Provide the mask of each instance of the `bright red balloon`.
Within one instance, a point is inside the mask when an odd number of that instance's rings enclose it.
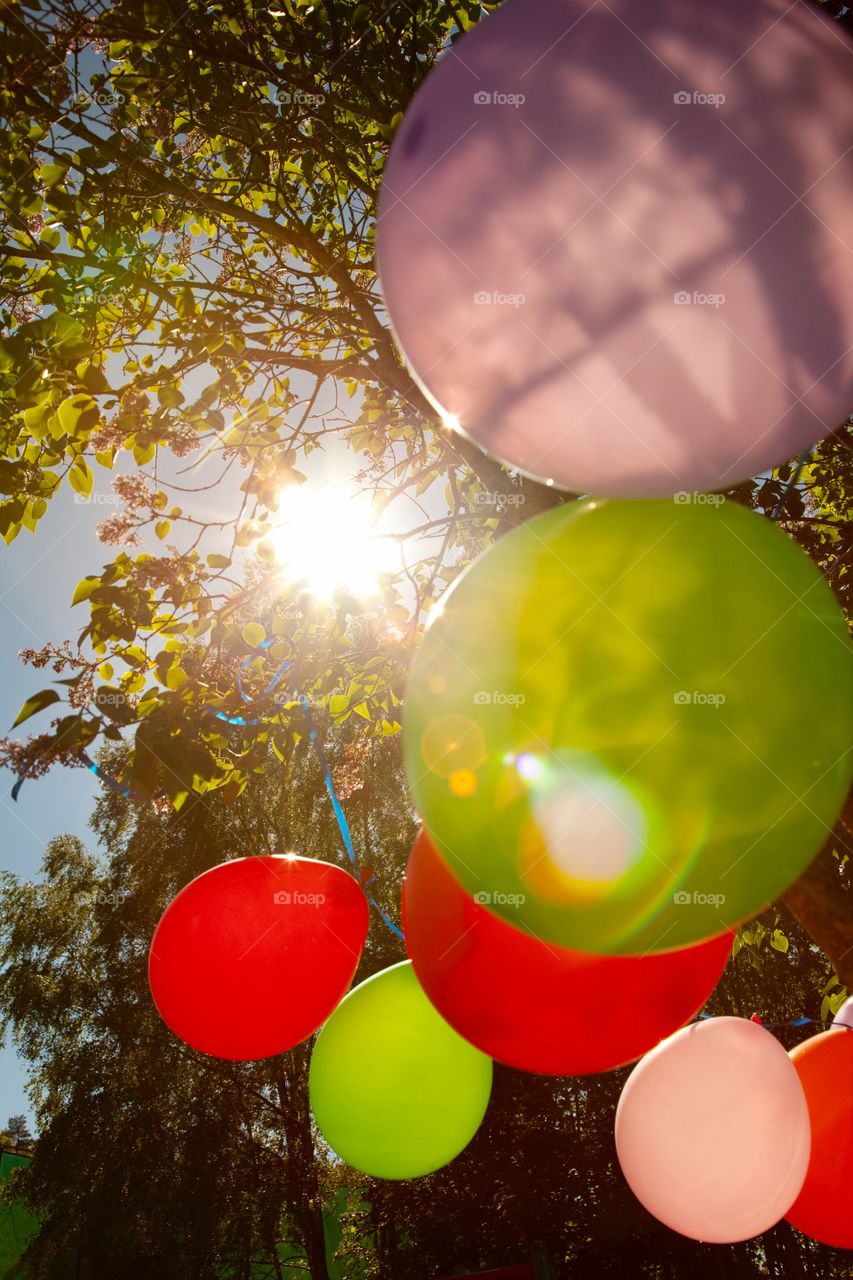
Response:
[[[806,1096],[812,1132],[811,1155],[803,1188],[786,1217],[793,1226],[813,1239],[832,1247],[853,1249],[853,1076],[853,1030],[837,1028],[811,1037],[789,1053]]]
[[[410,857],[403,888],[403,922],[408,951],[420,983],[439,1012],[466,1039],[498,1061],[521,1070],[561,1076],[599,1072],[636,1060],[688,1021],[704,1004],[721,976],[732,947],[733,935],[729,932],[687,949],[636,957],[589,956],[540,941],[506,923],[472,898],[447,868],[424,831],[420,831]]]
[[[279,1054],[308,1038],[322,1025],[348,990],[362,953],[369,922],[369,908],[362,890],[347,872],[329,863],[288,854],[234,859],[210,869],[185,886],[164,912],[152,940],[149,958],[149,984],[157,1009],[171,1030],[192,1047],[215,1057],[231,1060],[257,1060]]]

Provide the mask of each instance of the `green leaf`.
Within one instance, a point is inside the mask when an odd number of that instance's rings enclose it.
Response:
[[[264,627],[260,624],[256,622],[248,623],[243,629],[242,634],[243,639],[248,646],[252,648],[258,648],[266,638],[266,633]]]
[[[56,702],[60,701],[60,694],[55,689],[45,689],[34,695],[24,703],[12,727],[16,727],[35,714]]]
[[[80,322],[64,313],[57,311],[42,320],[51,348],[61,356],[70,358],[86,354],[88,348],[83,327]]]
[[[347,695],[342,695],[338,694],[332,696],[330,700],[329,707],[331,715],[337,719],[345,713],[349,707],[349,699]]]
[[[772,948],[784,954],[789,950],[789,939],[777,928],[773,933],[770,940],[770,944]]]
[[[101,584],[101,578],[97,576],[85,576],[76,586],[72,600],[72,606],[78,603],[90,598],[93,593]]]
[[[229,567],[231,563],[230,557],[215,553],[207,554],[206,562],[209,567],[217,569],[223,569]]]
[[[90,394],[84,393],[78,393],[62,401],[57,410],[57,417],[65,433],[70,436],[93,427],[98,421],[99,413],[97,404]]]
[[[110,386],[102,370],[96,365],[88,363],[78,366],[76,372],[81,381],[88,391],[93,394],[105,394],[110,392]]]
[[[155,533],[158,539],[163,540],[168,535],[171,528],[171,521],[167,520],[160,520],[155,525]]]
[[[184,402],[184,397],[181,391],[177,387],[170,385],[162,386],[157,389],[157,395],[160,405],[165,408],[176,408],[181,406]]]
[[[186,318],[195,314],[197,309],[193,292],[188,285],[181,289],[176,298],[175,307],[177,314],[182,318]]]
[[[74,462],[68,474],[69,483],[75,491],[85,497],[89,497],[93,489],[94,477],[87,463],[82,457],[77,457]]]
[[[41,180],[48,189],[55,187],[63,180],[68,170],[66,165],[54,163],[48,163],[41,166],[39,170],[39,176]]]
[[[121,690],[113,686],[105,685],[97,689],[95,695],[95,704],[101,713],[118,724],[125,725],[132,723],[136,716],[125,695]]]

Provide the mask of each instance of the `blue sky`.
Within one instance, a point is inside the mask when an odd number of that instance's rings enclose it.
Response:
[[[5,735],[26,698],[48,684],[51,674],[24,666],[16,656],[21,649],[67,638],[74,640],[88,619],[86,607],[69,608],[75,584],[88,572],[97,572],[110,553],[98,543],[94,527],[114,508],[77,502],[69,487],[64,485],[41,522],[36,537],[24,530],[9,547],[0,546],[0,729]],[[37,876],[45,846],[53,836],[70,831],[91,845],[95,839],[86,824],[99,783],[85,769],[55,769],[42,779],[26,782],[16,803],[9,794],[15,778],[4,770],[0,775],[0,867],[27,877]],[[25,1074],[13,1048],[7,1043],[0,1052],[0,1124],[12,1113],[26,1112],[32,1121],[32,1113],[24,1092]],[[21,737],[33,725],[37,730],[50,724],[47,714],[20,728]]]

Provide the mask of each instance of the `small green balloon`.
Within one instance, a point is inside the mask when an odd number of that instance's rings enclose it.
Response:
[[[850,785],[853,676],[847,626],[829,586],[810,558],[770,520],[712,495],[676,495],[674,502],[587,501],[565,505],[525,523],[483,554],[439,603],[416,655],[405,698],[405,763],[416,804],[439,850],[463,883],[497,915],[538,937],[589,953],[629,954],[678,948],[721,933],[771,902],[803,871],[829,833]]]
[[[318,1127],[333,1150],[349,1165],[371,1176],[395,1180],[415,1178],[441,1168],[461,1152],[477,1132],[489,1103],[493,1062],[454,1031],[430,1004],[407,961],[378,973],[350,992],[326,1022],[314,1046],[309,1073],[309,1100]]]

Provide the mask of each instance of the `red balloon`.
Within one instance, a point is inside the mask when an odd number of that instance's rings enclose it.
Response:
[[[322,1025],[348,990],[362,953],[369,922],[369,908],[363,892],[349,873],[329,863],[288,854],[235,859],[212,868],[187,884],[165,910],[152,939],[149,958],[149,984],[157,1009],[171,1030],[193,1048],[215,1057],[231,1060],[255,1060],[277,1055],[309,1037]]]
[[[853,1194],[853,1030],[837,1028],[812,1037],[792,1050],[790,1054],[806,1096],[811,1124],[811,1155],[802,1191],[786,1216],[793,1226],[813,1239],[832,1247],[853,1249],[853,1210],[850,1205]]]
[[[688,1021],[704,1004],[721,976],[733,944],[731,931],[686,949],[635,957],[590,956],[537,940],[494,915],[468,894],[447,868],[424,831],[420,831],[410,857],[403,886],[403,922],[407,947],[416,975],[437,1011],[467,1040],[498,1061],[521,1070],[556,1075],[576,1075],[605,1071],[636,1060]]]

